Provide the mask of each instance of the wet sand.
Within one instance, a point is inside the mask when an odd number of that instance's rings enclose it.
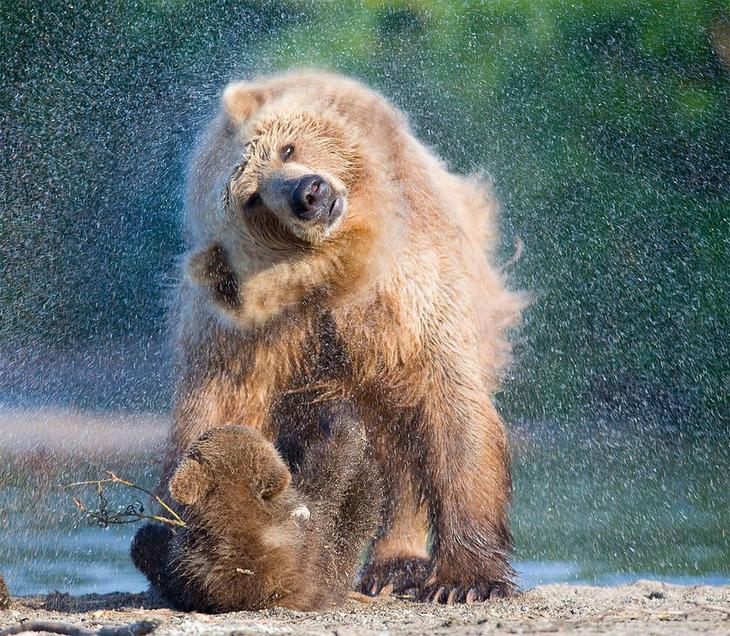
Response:
[[[27,620],[45,620],[62,621],[91,628],[103,625],[131,623],[147,619],[158,619],[161,623],[154,634],[337,634],[341,636],[360,634],[445,634],[450,635],[534,633],[611,634],[730,634],[730,586],[679,586],[650,581],[641,581],[634,584],[616,587],[595,587],[558,584],[537,587],[515,598],[468,606],[431,606],[398,599],[378,599],[368,603],[351,600],[337,612],[307,613],[278,609],[255,612],[239,612],[220,615],[186,614],[159,607],[146,594],[115,594],[74,597],[63,594],[16,598],[9,610],[0,612],[0,629]]]

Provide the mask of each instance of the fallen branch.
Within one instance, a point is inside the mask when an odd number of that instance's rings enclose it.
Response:
[[[8,636],[31,632],[59,634],[67,636],[143,636],[154,631],[162,622],[157,619],[145,620],[125,625],[101,627],[97,629],[91,629],[70,623],[47,621],[23,621],[15,625],[0,631],[0,636]]]
[[[91,510],[77,497],[72,497],[72,501],[81,512],[93,522],[102,527],[114,525],[133,523],[143,520],[150,520],[176,527],[186,527],[185,521],[176,513],[174,509],[157,495],[150,491],[132,482],[119,477],[111,471],[106,471],[109,477],[104,479],[75,482],[67,485],[66,488],[95,485],[97,489],[97,495],[99,499],[99,509]],[[131,489],[144,493],[155,500],[170,516],[147,514],[141,501],[137,500],[121,509],[111,510],[104,491],[106,484],[119,484]]]

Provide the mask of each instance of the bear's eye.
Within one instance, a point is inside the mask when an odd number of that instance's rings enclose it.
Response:
[[[286,161],[291,158],[294,153],[295,149],[293,145],[289,144],[281,148],[280,152],[280,156],[282,161]]]

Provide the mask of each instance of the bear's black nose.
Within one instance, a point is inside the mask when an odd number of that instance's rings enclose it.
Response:
[[[291,203],[294,214],[300,218],[305,219],[311,219],[323,208],[324,204],[328,201],[330,193],[330,188],[326,180],[319,176],[320,175],[306,175],[299,180],[292,194],[292,199]]]

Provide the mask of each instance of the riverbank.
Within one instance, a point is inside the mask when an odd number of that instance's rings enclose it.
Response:
[[[515,491],[511,518],[518,550],[513,561],[524,589],[551,583],[622,585],[637,579],[659,579],[680,585],[729,585],[730,544],[725,529],[730,526],[730,491],[722,486],[730,482],[729,437],[646,437],[627,431],[598,428],[585,436],[567,426],[536,423],[511,427]],[[77,496],[91,507],[97,502],[94,488],[67,488],[70,483],[103,477],[108,469],[147,488],[155,486],[169,421],[168,414],[152,412],[92,411],[58,407],[22,408],[0,404],[0,569],[13,595],[34,594],[56,589],[75,594],[144,590],[145,581],[129,560],[129,548],[135,525],[95,527],[82,518],[71,498]],[[136,499],[127,489],[110,488],[107,493],[111,506],[126,506]]]
[[[132,623],[144,620],[160,620],[160,625],[153,634],[163,636],[177,634],[322,634],[355,635],[395,634],[412,635],[427,633],[460,636],[483,634],[541,633],[666,635],[688,633],[727,634],[730,629],[730,586],[680,586],[651,581],[641,581],[633,584],[615,587],[595,587],[560,584],[539,586],[513,599],[493,601],[479,605],[435,606],[415,603],[400,599],[379,599],[367,603],[352,600],[335,612],[308,613],[277,609],[255,612],[240,612],[213,616],[181,613],[157,606],[147,594],[120,594],[73,596],[58,593],[45,596],[15,598],[10,609],[0,613],[0,628],[5,628],[23,621],[61,621],[91,629],[103,625]]]

